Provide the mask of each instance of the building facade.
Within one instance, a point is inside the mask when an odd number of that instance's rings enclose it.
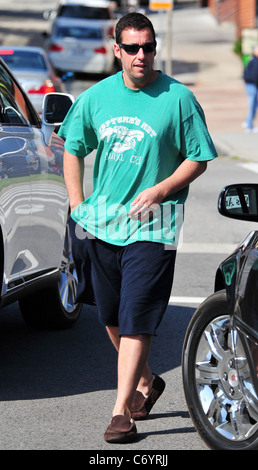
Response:
[[[258,0],[207,0],[207,5],[213,15],[219,23],[226,21],[230,21],[235,23],[236,27],[236,39],[242,37],[242,30],[246,28],[258,28]]]

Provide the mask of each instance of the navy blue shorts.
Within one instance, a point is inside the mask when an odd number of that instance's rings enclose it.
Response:
[[[136,242],[125,246],[116,246],[93,237],[82,229],[80,229],[80,236],[83,232],[86,237],[77,237],[75,231],[76,223],[70,218],[69,226],[72,239],[73,255],[78,278],[78,286],[77,301],[89,304],[96,303],[101,323],[107,326],[119,326],[120,335],[127,335],[146,334],[155,335],[158,326],[166,310],[171,292],[172,287],[176,254],[176,250],[166,250],[163,244],[145,241]]]

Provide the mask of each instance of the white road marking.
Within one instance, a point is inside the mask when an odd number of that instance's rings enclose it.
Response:
[[[250,162],[246,162],[248,163],[242,163],[238,165],[248,170],[253,172],[258,173],[258,163]]]
[[[198,304],[198,305],[204,301],[205,299],[205,297],[191,297],[175,296],[171,296],[169,300],[169,304]]]
[[[204,254],[217,254],[230,255],[236,248],[237,244],[209,243],[182,243],[178,249],[178,253],[190,253],[195,254],[193,253]],[[187,304],[197,306],[203,302],[208,296],[207,293],[207,297],[183,296],[171,296],[169,300],[169,305],[174,304],[178,305],[179,304]]]
[[[236,248],[237,244],[215,243],[184,243],[184,241],[178,249],[179,254],[180,253],[201,253],[206,254],[204,253],[211,254],[231,254],[234,249]]]

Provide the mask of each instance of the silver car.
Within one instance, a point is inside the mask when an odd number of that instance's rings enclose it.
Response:
[[[85,20],[65,18],[60,17],[55,20],[52,31],[47,46],[48,56],[51,63],[57,71],[68,72],[66,71],[76,72],[104,74],[110,74],[114,72],[116,63],[113,50],[114,39],[108,33],[106,23],[101,20]]]
[[[45,96],[43,107],[42,122],[32,106],[26,94],[4,63],[0,58],[0,238],[1,242],[0,273],[0,295],[1,307],[18,300],[23,317],[28,324],[33,326],[53,328],[71,326],[78,318],[82,307],[75,302],[77,282],[71,251],[67,221],[69,217],[69,201],[63,177],[63,141],[54,132],[55,127],[60,125],[73,100],[69,95],[53,93]],[[57,110],[58,116],[54,115]]]
[[[39,47],[25,46],[13,46],[4,47],[0,46],[0,56],[12,71],[30,98],[30,100],[38,113],[41,114],[42,110],[42,105],[45,94],[51,92],[66,92],[65,87],[62,81],[56,74],[49,61],[44,49]]]

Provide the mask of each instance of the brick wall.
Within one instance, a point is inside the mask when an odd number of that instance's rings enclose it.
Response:
[[[209,0],[209,6],[212,13],[217,19],[220,23],[224,21],[232,21],[236,22],[238,7],[239,0],[225,0],[221,1],[213,0]]]
[[[255,27],[256,9],[256,1],[254,0],[239,0],[239,15],[240,19],[241,27],[248,27],[252,28]]]
[[[220,24],[224,21],[233,21],[236,25],[236,36],[241,38],[241,32],[242,28],[254,28],[256,25],[256,0],[208,0],[208,5],[211,12]]]

